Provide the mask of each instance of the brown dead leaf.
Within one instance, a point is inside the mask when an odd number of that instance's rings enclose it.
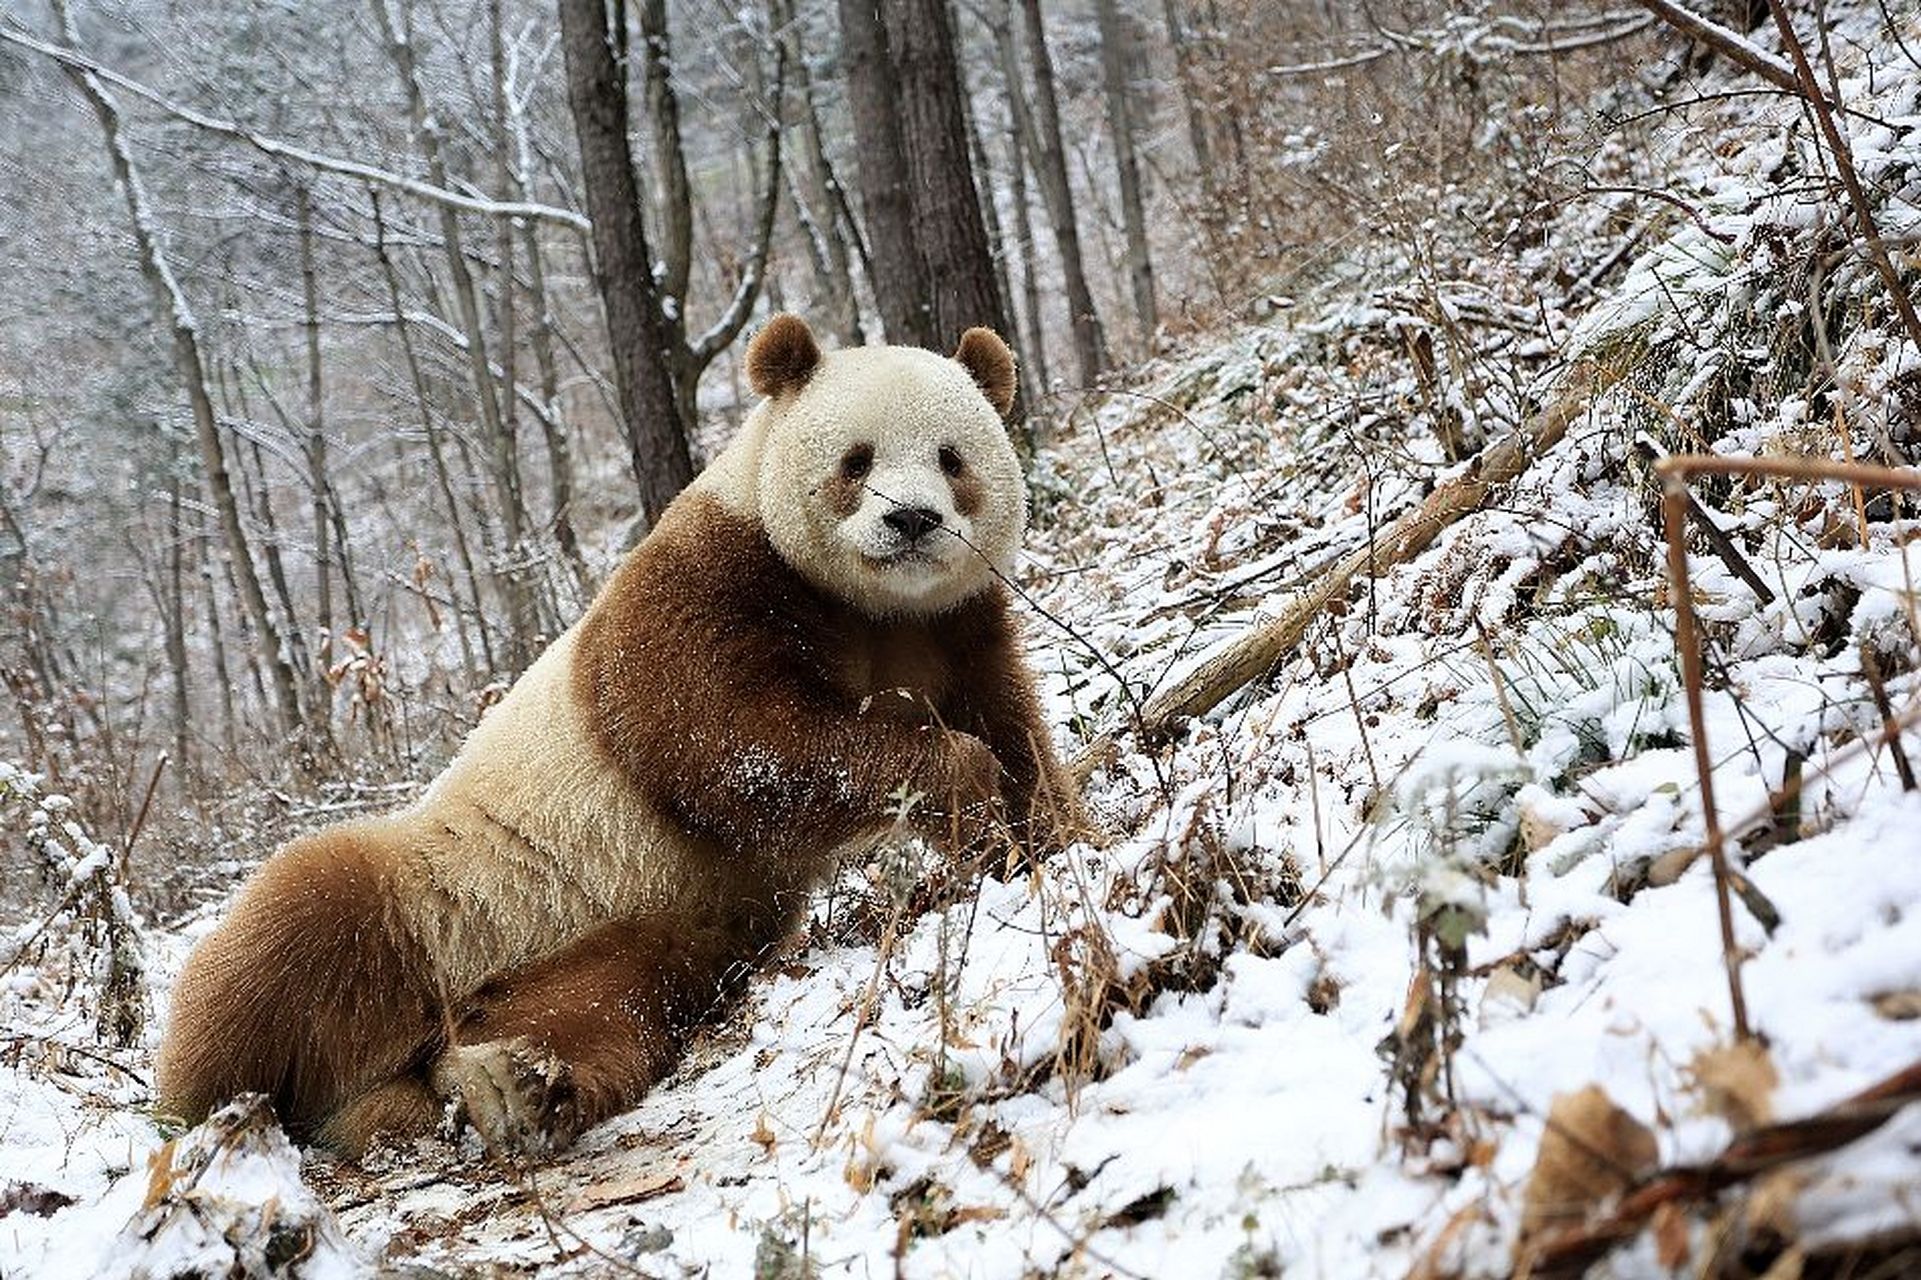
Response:
[[[762,1111],[758,1117],[755,1130],[750,1134],[750,1139],[758,1145],[767,1153],[771,1155],[777,1144],[777,1137],[768,1125],[766,1112]]]
[[[1503,964],[1492,972],[1483,991],[1479,1007],[1480,1021],[1484,1027],[1503,1005],[1513,1012],[1526,1012],[1533,1008],[1543,988],[1543,984],[1538,974],[1524,975],[1512,965]]]
[[[1746,1133],[1773,1120],[1772,1096],[1779,1079],[1766,1049],[1756,1040],[1747,1040],[1724,1046],[1708,1048],[1696,1054],[1687,1068],[1701,1094],[1702,1105],[1710,1113],[1726,1120],[1739,1133]]]
[[[1797,1233],[1797,1222],[1794,1208],[1802,1193],[1806,1176],[1792,1169],[1780,1169],[1763,1177],[1755,1183],[1746,1200],[1744,1213],[1748,1232],[1752,1235],[1771,1235],[1783,1240],[1792,1240]]]
[[[971,1222],[997,1221],[1006,1217],[1006,1211],[996,1206],[987,1205],[957,1207],[948,1217],[947,1226],[949,1230]]]
[[[643,1175],[591,1184],[578,1192],[566,1208],[569,1213],[583,1212],[618,1204],[637,1203],[683,1190],[686,1182],[679,1172],[671,1170],[657,1170]]]
[[[1658,1205],[1652,1216],[1651,1226],[1658,1262],[1671,1271],[1677,1271],[1689,1260],[1692,1251],[1690,1225],[1686,1214],[1673,1201]]]
[[[1032,1165],[1032,1155],[1022,1141],[1017,1137],[1010,1140],[1009,1168],[1010,1176],[1014,1183],[1019,1186],[1025,1185],[1027,1175]]]
[[[1573,1093],[1558,1095],[1552,1103],[1535,1166],[1526,1188],[1521,1232],[1517,1244],[1517,1259],[1526,1259],[1535,1243],[1545,1235],[1586,1221],[1591,1213],[1655,1167],[1658,1153],[1654,1135],[1631,1115],[1616,1105],[1599,1086],[1591,1085]]]
[[[1895,1021],[1905,1021],[1921,1019],[1921,990],[1906,990],[1881,993],[1871,998],[1871,1005],[1881,1017]]]
[[[170,1191],[174,1182],[173,1161],[177,1140],[172,1138],[149,1156],[149,1183],[143,1209],[151,1209],[163,1201]]]

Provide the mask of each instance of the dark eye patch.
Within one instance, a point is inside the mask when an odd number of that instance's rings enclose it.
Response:
[[[959,476],[965,467],[964,461],[958,451],[953,446],[942,446],[938,453],[939,464],[944,473],[951,477]]]
[[[842,459],[840,469],[843,477],[850,480],[861,480],[871,471],[874,453],[873,446],[866,444],[859,444],[848,450]]]

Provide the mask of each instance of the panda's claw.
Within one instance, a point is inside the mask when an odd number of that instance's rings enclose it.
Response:
[[[567,1145],[578,1132],[579,1109],[572,1073],[564,1061],[523,1037],[454,1047],[445,1054],[436,1070],[436,1083],[453,1104],[457,1121],[474,1130],[491,1151],[525,1157],[544,1155]]]

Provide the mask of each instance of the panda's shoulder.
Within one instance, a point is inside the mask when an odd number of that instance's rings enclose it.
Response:
[[[620,566],[582,624],[582,653],[590,660],[612,651],[669,651],[711,643],[714,637],[781,620],[809,596],[802,581],[775,551],[758,517],[737,511],[713,494],[689,490],[673,503],[657,525]]]

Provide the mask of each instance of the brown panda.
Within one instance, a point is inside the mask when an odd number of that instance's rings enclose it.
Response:
[[[491,1145],[522,1152],[549,1150],[638,1101],[671,1067],[686,1036],[761,953],[797,926],[809,893],[841,853],[893,824],[903,787],[923,795],[909,819],[942,846],[979,844],[1004,822],[1020,842],[1058,845],[1077,815],[1072,785],[1052,752],[1003,585],[1025,529],[1025,488],[1002,421],[1014,394],[1014,360],[991,330],[970,329],[953,357],[896,346],[821,353],[804,322],[781,314],[750,343],[746,364],[760,403],[726,451],[671,505],[578,622],[543,652],[415,804],[391,815],[340,824],[282,847],[245,884],[225,921],[193,950],[177,985],[156,1074],[159,1112],[193,1122],[239,1091],[266,1092],[293,1134],[356,1155],[374,1138],[429,1131],[451,1101]]]

